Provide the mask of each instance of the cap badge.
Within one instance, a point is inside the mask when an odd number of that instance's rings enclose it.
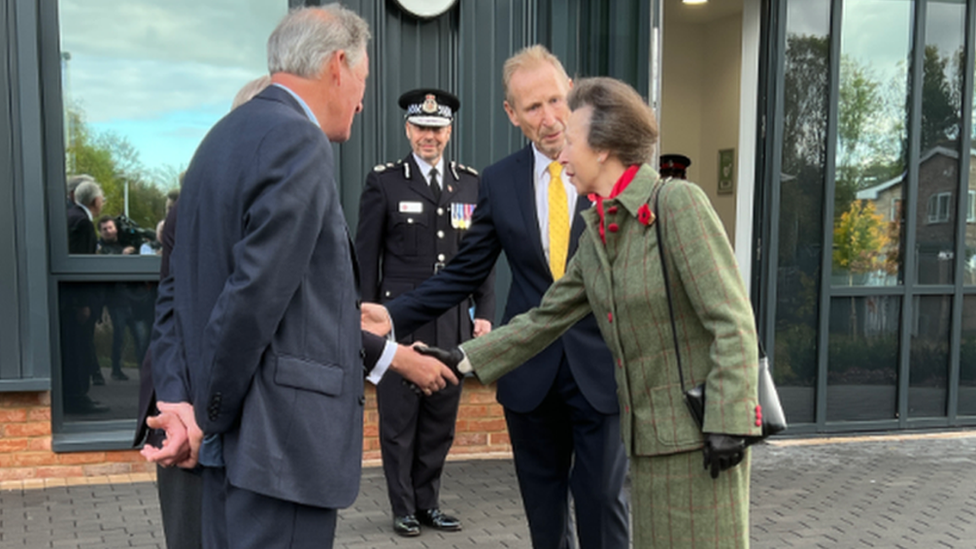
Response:
[[[424,113],[431,114],[438,112],[438,105],[435,98],[435,95],[431,94],[427,94],[421,108]]]

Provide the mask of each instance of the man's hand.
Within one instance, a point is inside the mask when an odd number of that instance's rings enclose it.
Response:
[[[399,345],[390,367],[395,371],[420,389],[426,396],[446,387],[448,383],[458,385],[458,380],[453,371],[438,360],[421,354],[414,348]]]
[[[147,426],[153,429],[160,429],[167,433],[159,448],[147,444],[140,450],[140,454],[148,461],[157,463],[162,466],[168,467],[188,459],[190,455],[190,447],[186,428],[176,413],[165,412],[158,415],[147,417],[146,422]]]
[[[492,329],[492,323],[485,319],[475,319],[474,322],[473,336],[476,338],[489,333]]]
[[[203,433],[196,422],[192,405],[187,402],[173,403],[157,402],[157,406],[160,411],[158,416],[147,418],[147,425],[152,428],[163,429],[166,433],[166,438],[163,443],[163,447],[159,449],[149,446],[144,446],[141,453],[148,461],[155,462],[165,466],[176,465],[183,468],[192,468],[196,466],[203,437]]]
[[[385,337],[392,329],[390,317],[385,307],[381,305],[373,303],[363,302],[361,306],[361,329],[368,331],[380,337]]]
[[[739,464],[744,457],[746,445],[744,437],[731,435],[711,433],[705,433],[705,445],[703,449],[704,463],[704,469],[710,469],[711,478],[717,479],[720,471],[727,470]]]

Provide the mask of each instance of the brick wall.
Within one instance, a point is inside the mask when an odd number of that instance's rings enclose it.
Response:
[[[32,392],[28,393],[0,393],[0,481],[135,474],[155,471],[155,466],[145,462],[136,450],[54,453],[51,449],[51,401],[49,392]],[[451,452],[453,457],[492,454],[508,454],[511,450],[501,407],[496,403],[494,386],[486,387],[469,378],[464,386],[458,417],[455,442]],[[367,383],[364,428],[364,463],[371,465],[378,464],[380,459],[375,391]]]

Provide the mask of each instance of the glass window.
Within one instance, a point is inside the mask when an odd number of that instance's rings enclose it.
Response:
[[[783,397],[784,409],[791,423],[813,422],[815,418],[815,391],[817,375],[817,332],[823,232],[823,206],[826,172],[824,165],[829,92],[829,0],[793,0],[787,5],[784,89],[784,126],[782,135],[778,239],[774,375]]]
[[[966,416],[976,416],[976,295],[968,295],[964,297],[962,317],[962,335],[960,357],[960,372],[958,402],[958,414]]]
[[[261,2],[226,0],[156,2],[148,0],[111,1],[59,0],[59,8],[65,162],[68,184],[66,201],[70,254],[119,254],[131,256],[156,253],[155,233],[159,222],[164,218],[168,192],[178,188],[178,178],[207,130],[228,111],[234,95],[246,82],[267,73],[266,39],[288,8],[287,0]],[[74,175],[89,175],[93,181],[79,181]]]
[[[136,256],[160,253],[156,232],[166,212],[169,193],[178,188],[178,175],[188,164],[204,134],[227,112],[239,88],[267,72],[266,40],[288,8],[287,0],[241,2],[229,0],[155,2],[148,0],[111,1],[59,0],[60,62],[62,85],[65,163],[68,183],[64,211],[68,221],[68,250],[72,254]],[[97,282],[61,280],[57,283],[61,369],[60,399],[66,422],[136,419],[140,368],[148,345],[155,301],[155,282],[111,281],[112,269],[107,268]],[[71,263],[63,274],[73,277],[92,275],[76,273]]]
[[[930,196],[928,202],[928,223],[945,223],[949,221],[951,208],[951,193],[946,192],[935,194]]]
[[[66,421],[132,419],[137,417],[139,370],[147,350],[153,321],[157,283],[145,282],[78,283],[64,282],[59,285],[60,331],[62,365],[61,378],[61,396]]]
[[[835,180],[832,284],[847,286],[882,286],[900,284],[902,220],[889,218],[892,201],[903,198],[906,173],[908,75],[912,37],[911,21],[914,3],[907,0],[863,0],[843,3]]]
[[[828,421],[882,420],[895,418],[897,409],[898,352],[899,346],[898,330],[901,311],[900,298],[884,296],[866,297],[839,297],[831,299],[829,335],[827,405],[826,412]]]
[[[910,374],[908,399],[909,417],[945,417],[947,410],[948,375],[949,361],[949,344],[952,304],[952,296],[921,296],[915,298],[915,312],[910,354]]]

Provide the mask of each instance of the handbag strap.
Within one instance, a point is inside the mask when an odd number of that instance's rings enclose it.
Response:
[[[657,236],[658,246],[667,299],[673,339],[681,389],[683,392],[685,386],[679,348],[679,343],[677,335],[673,301],[670,285],[670,279],[667,268],[664,247],[664,242],[661,228],[662,218],[659,214],[659,199],[664,186],[671,181],[670,177],[659,186],[654,200],[655,225]]]
[[[680,383],[683,391],[685,387],[679,347],[679,343],[677,335],[673,301],[670,285],[670,279],[667,268],[666,261],[666,255],[664,251],[664,242],[661,229],[662,219],[659,213],[659,198],[664,186],[672,180],[670,176],[659,186],[654,198],[654,203],[655,225],[658,243],[658,249],[660,257],[667,299],[673,339]],[[767,356],[763,345],[757,338],[760,360]]]

